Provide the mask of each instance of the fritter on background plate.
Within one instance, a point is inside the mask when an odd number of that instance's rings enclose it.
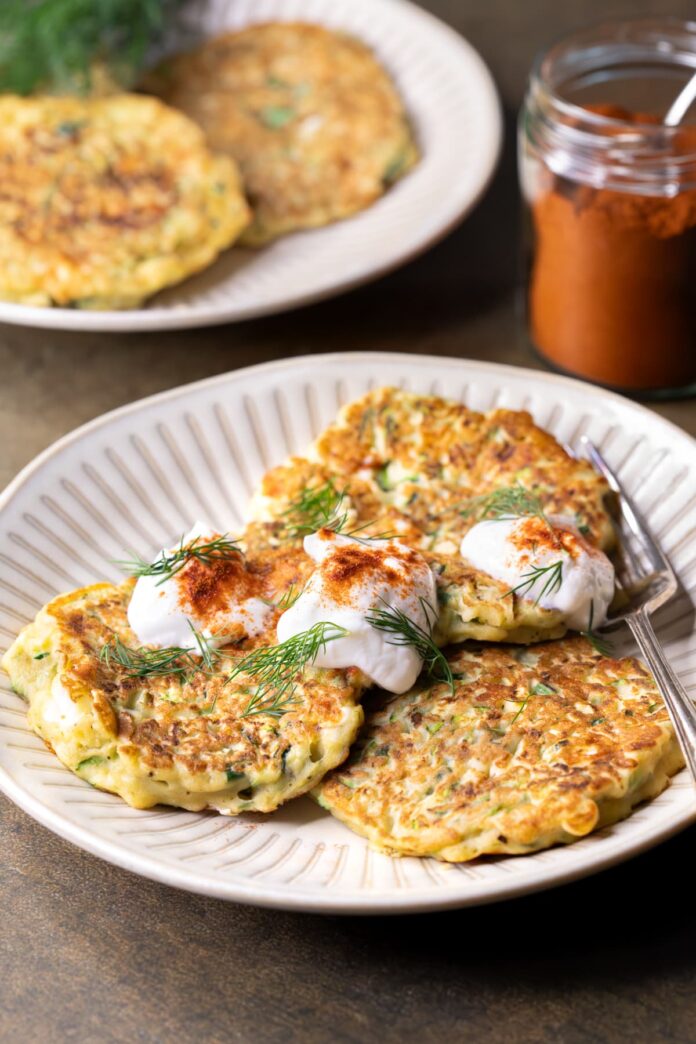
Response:
[[[146,79],[143,86],[200,123],[213,149],[230,154],[239,165],[254,218],[241,240],[254,247],[293,230],[321,226],[349,216],[373,203],[417,161],[417,151],[404,107],[392,81],[367,46],[345,34],[303,23],[268,23],[214,37],[192,52],[169,59]]]
[[[250,218],[233,161],[211,153],[198,126],[156,99],[127,94],[88,100],[73,98],[24,98],[0,95],[0,298],[25,305],[104,309],[134,308],[159,290],[203,269],[236,240]]]

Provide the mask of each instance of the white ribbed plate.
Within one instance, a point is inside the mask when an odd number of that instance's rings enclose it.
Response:
[[[696,444],[687,435],[649,411],[615,395],[557,376],[507,367],[421,356],[359,353],[296,358],[242,370],[174,390],[110,413],[60,440],[25,469],[0,498],[0,651],[46,600],[64,590],[119,575],[111,563],[130,547],[147,556],[203,516],[223,529],[240,525],[250,490],[267,467],[302,449],[343,403],[375,385],[389,384],[456,397],[478,410],[499,406],[530,409],[539,423],[572,446],[584,432],[598,444],[644,512],[680,576],[685,592],[696,589],[694,514],[696,507]],[[684,772],[664,794],[622,823],[571,846],[531,855],[449,867],[432,860],[394,859],[371,852],[365,843],[304,797],[268,816],[230,818],[163,809],[139,812],[71,775],[27,728],[23,702],[10,691],[5,677],[0,682],[0,788],[29,814],[60,835],[115,864],[178,887],[243,902],[333,912],[398,912],[479,903],[547,887],[610,865],[665,838],[694,819],[694,791]],[[696,645],[690,599],[686,594],[665,609],[660,630],[672,663],[689,689],[696,690]]]
[[[189,19],[204,36],[264,21],[307,21],[350,32],[371,45],[397,83],[413,122],[422,157],[420,164],[370,208],[350,219],[325,228],[286,236],[260,250],[233,248],[206,271],[156,296],[147,307],[130,311],[93,312],[70,309],[45,309],[0,302],[0,321],[24,325],[75,330],[130,331],[188,327],[235,321],[280,311],[316,301],[373,279],[416,256],[452,229],[476,203],[494,171],[502,136],[500,109],[491,75],[475,50],[455,32],[408,0],[196,0]]]

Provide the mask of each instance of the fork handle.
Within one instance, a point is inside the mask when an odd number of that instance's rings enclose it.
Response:
[[[626,618],[636,641],[652,672],[665,703],[686,761],[696,782],[696,708],[668,663],[663,649],[655,633],[649,615],[642,609],[633,615]]]

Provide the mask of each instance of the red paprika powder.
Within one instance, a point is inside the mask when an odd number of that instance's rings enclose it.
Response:
[[[682,192],[670,198],[594,188],[554,176],[550,188],[534,199],[531,209],[535,244],[531,268],[528,305],[531,336],[539,351],[556,366],[608,385],[634,390],[674,388],[690,383],[696,376],[696,189]],[[630,113],[615,106],[593,106],[591,110],[625,123],[658,124],[658,118]],[[696,153],[696,128],[684,128],[677,142],[678,148]]]
[[[530,240],[527,311],[530,338],[539,353],[555,367],[603,384],[639,394],[696,392],[696,115],[676,129],[664,125],[662,115],[696,65],[696,27],[693,23],[650,19],[605,24],[569,37],[542,56],[533,70],[520,122],[520,172],[523,193],[528,206]],[[625,99],[593,103],[606,90],[606,99]],[[645,99],[655,110],[645,114]],[[626,106],[626,97],[642,98]]]

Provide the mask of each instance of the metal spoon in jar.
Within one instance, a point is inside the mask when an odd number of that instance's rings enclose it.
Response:
[[[682,120],[696,99],[696,73],[695,73],[684,86],[670,107],[664,119],[664,124],[669,127],[677,126]]]

